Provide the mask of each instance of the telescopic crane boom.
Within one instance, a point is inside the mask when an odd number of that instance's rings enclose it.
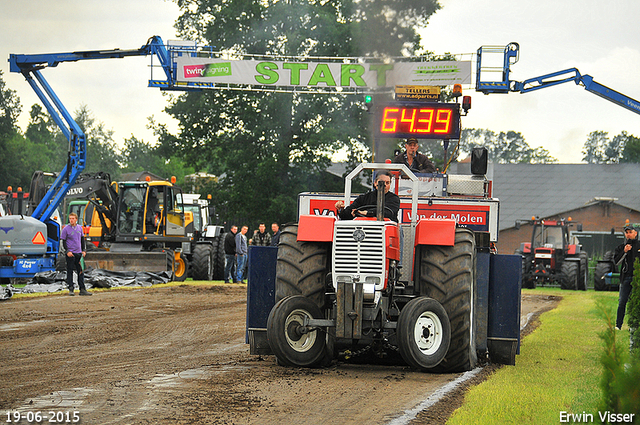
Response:
[[[519,43],[512,42],[506,46],[481,46],[477,52],[477,65],[476,90],[485,94],[517,92],[524,93],[568,82],[573,82],[577,85],[582,85],[586,90],[635,113],[640,114],[640,101],[634,99],[607,87],[593,80],[591,75],[581,75],[577,68],[572,68],[528,79],[522,82],[509,80],[510,66],[518,61],[519,55]],[[498,53],[503,54],[503,63],[502,68],[483,66],[482,61],[486,59],[486,55]],[[488,75],[495,75],[501,73],[501,78],[497,79],[484,78]]]
[[[42,74],[41,70],[48,67],[55,67],[62,62],[74,62],[82,60],[122,58],[132,56],[145,56],[154,54],[158,57],[167,77],[168,82],[171,78],[171,61],[167,50],[159,36],[152,36],[147,43],[138,49],[126,50],[105,50],[83,51],[65,53],[43,54],[11,54],[9,60],[11,72],[20,72],[31,86],[69,142],[68,159],[66,165],[44,197],[32,214],[32,217],[44,222],[50,219],[52,214],[62,201],[67,191],[75,182],[79,174],[84,170],[86,161],[86,138],[83,132],[64,106]]]
[[[47,54],[11,54],[9,58],[10,72],[21,72],[69,142],[67,162],[60,173],[54,174],[55,181],[34,209],[31,216],[13,215],[0,217],[0,227],[3,231],[0,237],[0,283],[5,283],[7,278],[30,277],[39,272],[55,270],[55,262],[59,249],[60,225],[52,217],[53,213],[61,204],[69,188],[73,186],[86,164],[86,136],[55,93],[42,74],[42,69],[56,67],[59,63],[98,59],[106,59],[153,55],[157,56],[166,77],[166,81],[150,79],[149,86],[164,89],[173,89],[175,80],[171,77],[175,74],[169,51],[159,36],[153,36],[140,49],[124,50],[116,49]]]

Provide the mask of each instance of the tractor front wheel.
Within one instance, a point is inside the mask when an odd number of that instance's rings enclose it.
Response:
[[[537,282],[531,271],[532,255],[526,255],[522,254],[522,287],[529,289],[536,289]]]
[[[307,325],[309,319],[322,319],[322,313],[315,303],[305,296],[298,295],[284,298],[277,303],[272,309],[267,320],[267,337],[269,345],[276,356],[280,364],[286,366],[311,367],[319,364],[325,354],[326,336],[324,331],[317,329],[310,329]]]
[[[448,351],[451,339],[451,330],[448,316],[443,306],[433,298],[421,297],[411,300],[402,310],[397,323],[398,347],[401,355],[405,362],[411,366],[424,370],[428,370],[438,365],[444,358]]]

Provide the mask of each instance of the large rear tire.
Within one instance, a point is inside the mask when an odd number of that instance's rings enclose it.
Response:
[[[213,239],[212,247],[213,275],[213,280],[225,280],[224,272],[225,270],[225,260],[226,258],[224,248],[224,240],[227,235],[223,233]]]
[[[440,372],[455,372],[471,370],[477,365],[477,355],[475,341],[474,312],[474,298],[475,240],[473,232],[467,229],[460,228],[456,230],[454,246],[420,246],[419,275],[420,294],[434,299],[443,306],[449,318],[451,333],[451,340],[448,352],[440,364],[432,370]]]
[[[580,262],[580,272],[578,286],[578,290],[587,291],[588,273],[588,262],[589,264],[588,255],[586,252],[582,252],[579,254]]]
[[[531,254],[526,255],[521,253],[522,257],[522,287],[529,289],[536,289],[537,282],[530,272],[531,266],[532,258]]]
[[[276,271],[275,296],[276,302],[288,296],[302,295],[308,298],[320,309],[324,308],[325,300],[325,281],[328,270],[327,260],[328,254],[327,244],[311,242],[297,242],[298,224],[286,226],[281,233],[278,249]]]
[[[398,347],[401,355],[407,364],[414,367],[425,371],[434,368],[444,359],[450,346],[451,330],[448,316],[443,306],[433,298],[421,297],[412,300],[404,306],[399,316],[397,325]]]
[[[326,338],[326,333],[318,329],[310,331],[305,326],[305,321],[313,318],[318,319],[322,318],[322,312],[313,301],[304,296],[299,295],[283,298],[272,308],[267,321],[267,338],[269,345],[276,356],[280,364],[284,366],[312,367],[320,363],[325,356]]]
[[[192,256],[191,269],[193,280],[202,280],[209,281],[213,280],[213,272],[214,268],[213,259],[213,249],[211,245],[206,243],[195,244]]]
[[[594,291],[605,291],[608,289],[605,280],[605,274],[612,272],[614,268],[612,262],[599,261],[596,266],[594,273]]]
[[[561,289],[566,290],[577,290],[579,283],[579,264],[576,262],[565,261],[562,265],[562,273],[560,279]]]
[[[174,261],[174,254],[173,250],[156,249],[159,251],[164,251],[166,255],[167,271],[170,272],[171,276],[171,281],[176,281],[175,277],[174,268],[175,268]]]

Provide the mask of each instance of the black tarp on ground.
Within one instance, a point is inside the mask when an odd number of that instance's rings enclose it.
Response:
[[[12,297],[13,293],[15,289],[10,285],[5,286],[0,286],[0,301],[6,300]]]
[[[146,287],[171,281],[172,273],[167,271],[154,273],[150,272],[132,272],[134,271],[120,272],[89,268],[84,271],[84,281],[87,289],[96,288],[107,288],[127,286],[130,287]],[[11,298],[14,293],[58,292],[67,289],[66,280],[66,271],[56,271],[52,272],[47,272],[37,273],[25,287],[21,288],[14,288],[11,284],[0,288],[0,300],[5,300]],[[74,274],[74,283],[78,277]]]

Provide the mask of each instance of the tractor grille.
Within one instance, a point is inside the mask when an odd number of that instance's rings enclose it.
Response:
[[[336,227],[336,232],[334,248],[334,273],[351,275],[358,274],[366,275],[371,274],[382,274],[384,270],[385,247],[384,236],[384,226],[375,222],[364,222],[360,223],[354,221],[345,224],[339,222]],[[376,225],[366,225],[362,223],[372,223]]]

